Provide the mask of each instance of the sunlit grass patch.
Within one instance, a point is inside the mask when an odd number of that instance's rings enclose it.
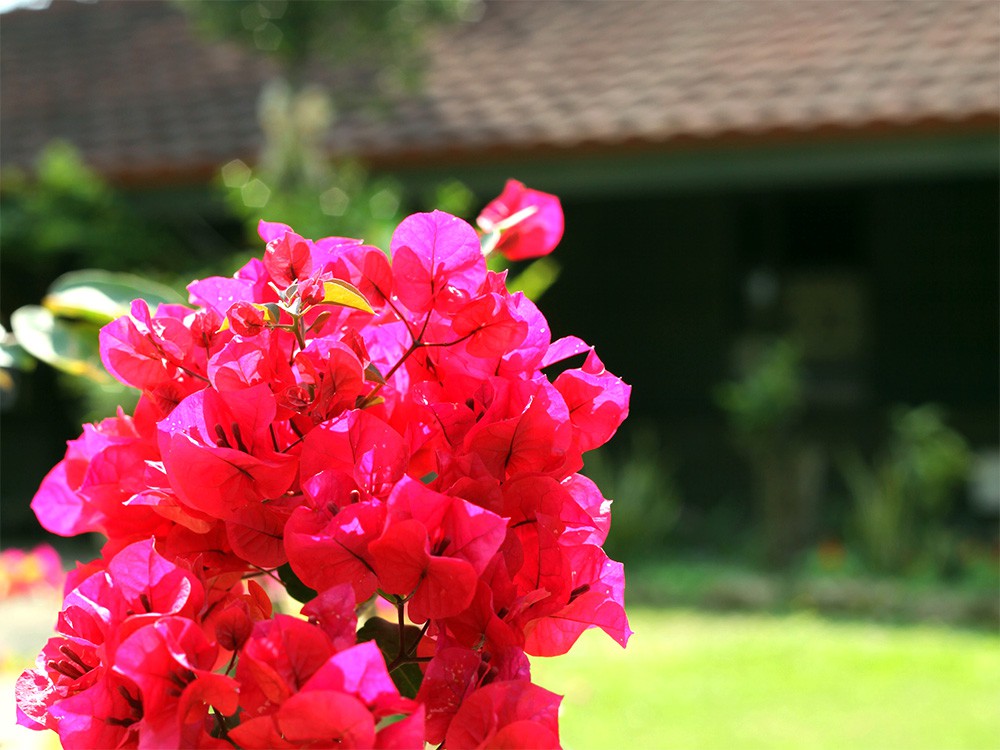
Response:
[[[804,614],[788,616],[707,614],[672,610],[635,609],[631,614],[635,636],[625,652],[598,631],[587,632],[568,657],[533,660],[533,678],[542,686],[565,695],[561,725],[562,741],[569,750],[616,747],[647,748],[867,748],[882,750],[952,749],[989,750],[1000,746],[1000,639],[995,634],[922,626],[895,627],[861,622],[833,622]]]

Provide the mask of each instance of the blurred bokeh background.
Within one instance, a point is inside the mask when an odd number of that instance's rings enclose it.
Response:
[[[633,386],[632,415],[610,446],[589,457],[586,470],[615,502],[608,552],[625,562],[637,636],[621,655],[589,633],[575,656],[535,667],[566,698],[563,739],[569,747],[609,747],[627,731],[637,747],[999,747],[1000,739],[998,520],[1000,516],[1000,268],[1000,15],[995,1],[817,2],[533,1],[521,0],[61,2],[6,5],[0,20],[0,324],[10,333],[14,310],[39,303],[61,275],[84,268],[133,273],[179,292],[195,276],[230,272],[260,249],[253,230],[259,217],[289,223],[306,236],[358,236],[383,247],[395,223],[409,211],[440,207],[471,219],[510,177],[561,196],[566,234],[550,263],[511,270],[545,293],[540,303],[557,337],[572,332],[594,344],[609,368]],[[41,644],[58,605],[45,594],[47,551],[26,559],[13,551],[49,541],[70,562],[93,556],[100,540],[50,540],[28,509],[37,485],[81,428],[135,397],[78,373],[88,355],[57,335],[88,323],[65,318],[47,340],[23,314],[19,335],[52,350],[37,363],[8,332],[2,352],[0,503],[4,557],[0,595],[25,632],[12,625],[0,646],[0,664],[17,671]]]

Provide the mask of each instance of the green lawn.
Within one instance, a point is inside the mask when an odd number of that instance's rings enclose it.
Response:
[[[923,626],[890,626],[860,622],[835,622],[808,615],[730,615],[634,608],[629,611],[635,635],[625,651],[599,631],[587,631],[568,656],[533,660],[533,681],[564,695],[561,724],[562,741],[567,750],[676,748],[681,750],[769,748],[859,750],[997,750],[1000,746],[1000,638],[996,634]]]

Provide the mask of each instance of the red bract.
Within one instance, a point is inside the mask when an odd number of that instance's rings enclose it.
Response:
[[[309,343],[294,359],[299,382],[290,388],[304,389],[300,405],[294,410],[308,415],[311,422],[317,424],[335,418],[353,407],[366,391],[364,368],[357,353],[348,344],[328,339],[318,339]],[[356,345],[364,352],[364,341],[358,337]],[[285,389],[286,399],[291,400],[295,398]]]
[[[427,489],[414,480],[403,478],[389,497],[385,532],[368,547],[381,587],[389,593],[409,599],[409,616],[415,623],[457,615],[471,603],[478,578],[503,541],[507,523],[498,516],[463,500],[446,496]]]
[[[48,473],[32,502],[32,507],[41,524],[51,532],[65,536],[97,531],[116,537],[129,536],[136,538],[149,537],[163,522],[163,518],[146,508],[126,505],[130,498],[148,488],[145,475],[146,462],[157,457],[154,434],[147,432],[142,413],[138,411],[135,419],[122,415],[104,420],[97,425],[86,425],[80,438],[69,442],[65,458]]]
[[[305,621],[286,615],[276,615],[273,619],[257,623],[250,638],[241,651],[236,674],[243,688],[240,695],[240,705],[248,718],[271,713],[294,693],[298,691],[334,652],[330,639],[321,629]]]
[[[342,747],[347,748],[420,748],[424,737],[422,713],[413,702],[400,697],[387,672],[385,663],[377,647],[371,643],[357,645],[329,657],[286,697],[277,701],[278,705],[259,716],[245,719],[230,735],[242,748]],[[414,714],[378,731],[377,724],[388,716]]]
[[[253,337],[265,330],[266,322],[264,311],[247,302],[240,301],[234,304],[227,312],[227,318],[234,332],[245,337]]]
[[[554,656],[566,653],[584,630],[597,625],[624,647],[632,633],[624,609],[624,574],[622,564],[608,559],[602,549],[588,544],[567,549],[567,562],[572,574],[573,589],[565,606],[548,616],[531,622],[526,627],[526,652],[539,656]]]
[[[466,698],[450,725],[445,741],[446,746],[452,750],[470,750],[482,748],[558,748],[558,707],[562,698],[527,681],[508,681],[487,685]]]
[[[506,274],[487,271],[484,255],[494,247],[513,260],[549,253],[563,232],[558,199],[511,182],[479,219],[490,234],[482,240],[467,222],[437,211],[404,219],[392,237],[390,256],[357,240],[332,237],[309,241],[284,224],[261,222],[258,230],[267,250],[228,279],[211,277],[188,285],[192,307],[164,305],[151,312],[142,300],[101,332],[102,359],[114,377],[143,391],[136,411],[88,426],[44,480],[32,504],[43,526],[59,535],[98,532],[108,536],[100,559],[71,571],[56,634],[16,685],[20,724],[57,731],[65,747],[422,748],[428,742],[450,748],[558,747],[558,697],[531,682],[528,655],[562,655],[587,628],[599,627],[624,646],[631,633],[623,606],[624,571],[600,549],[610,527],[610,501],[580,471],[584,454],[608,441],[628,413],[629,387],[607,370],[592,348],[573,336],[552,343],[549,325],[533,302],[506,289]],[[274,592],[301,600],[303,619],[271,611]],[[541,369],[581,354],[584,363],[551,379]]]
[[[402,437],[386,423],[368,411],[353,410],[320,425],[306,436],[302,450],[301,475],[303,481],[326,472],[340,472],[351,477],[366,496],[385,498],[405,473],[407,457]]]
[[[180,305],[160,304],[155,315],[151,314],[147,304],[142,299],[132,302],[131,315],[122,317],[106,325],[101,332],[101,358],[109,372],[121,381],[165,402],[176,403],[182,397],[203,387],[207,352],[198,345],[190,327],[196,323],[196,314]]]
[[[501,646],[487,640],[483,648],[477,648],[478,644],[468,648],[451,645],[447,638],[442,637],[437,652],[427,668],[418,698],[426,707],[426,738],[428,742],[436,744],[443,741],[454,716],[469,695],[485,684],[512,680],[530,682],[530,667],[525,652],[515,645]]]
[[[295,382],[289,362],[293,355],[294,338],[285,332],[265,330],[249,338],[238,336],[216,349],[207,366],[207,373],[211,386],[218,391],[238,390],[263,383],[271,384],[271,390],[277,393],[281,384]]]
[[[220,716],[230,716],[237,711],[239,685],[230,677],[213,672],[218,647],[209,641],[199,626],[192,620],[179,617],[163,617],[135,632],[119,645],[115,658],[114,671],[128,678],[138,689],[138,696],[129,701],[141,701],[142,715],[136,726],[142,745],[152,747],[197,747],[213,727],[208,721],[209,708],[213,707]]]
[[[575,337],[568,337],[552,344],[544,360],[545,367],[575,354],[586,352],[587,356],[582,368],[566,370],[557,377],[554,384],[564,398],[571,413],[571,420],[574,426],[574,437],[579,453],[586,452],[603,444],[613,436],[627,415],[631,388],[606,370],[594,349]]]
[[[356,600],[351,586],[343,583],[324,590],[302,608],[301,613],[309,618],[310,622],[319,626],[331,640],[335,650],[339,651],[348,648],[355,643],[358,616],[355,611]]]
[[[312,270],[312,259],[309,246],[303,238],[293,232],[289,231],[268,242],[264,255],[263,262],[265,267],[273,282],[281,288],[285,288],[297,280],[307,279]]]
[[[566,474],[576,470],[576,464],[567,467],[566,462],[572,434],[568,408],[558,392],[546,380],[514,381],[493,378],[477,391],[474,404],[479,415],[463,442],[465,450],[478,457],[492,476],[501,481],[528,473]]]
[[[466,348],[472,356],[483,358],[492,357],[500,357],[513,349],[525,339],[528,329],[528,324],[516,318],[504,298],[496,294],[487,294],[476,298],[458,310],[452,318],[452,327],[458,339],[467,339]]]
[[[351,584],[358,602],[366,600],[375,592],[377,582],[368,545],[378,537],[383,525],[385,516],[384,504],[377,502],[363,502],[349,505],[340,509],[333,503],[326,507],[318,508],[299,507],[292,515],[285,529],[285,544],[291,567],[303,582],[314,589],[321,590],[342,584]]]
[[[295,457],[278,451],[273,444],[271,429],[276,410],[275,396],[267,385],[261,384],[237,391],[204,390],[187,397],[159,426],[159,448],[171,486],[184,503],[215,518],[226,519],[243,506],[281,497],[295,478],[297,463]]]
[[[517,180],[509,180],[501,194],[484,208],[477,219],[478,225],[487,233],[499,231],[501,235],[494,248],[510,260],[521,260],[549,254],[558,244],[562,237],[564,226],[561,204],[556,196],[527,188]]]

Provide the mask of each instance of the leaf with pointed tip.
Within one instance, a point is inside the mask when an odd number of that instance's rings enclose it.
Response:
[[[394,669],[390,676],[402,696],[409,698],[415,698],[419,690],[423,678],[423,674],[418,663],[410,663],[403,664]]]
[[[160,303],[183,304],[184,299],[171,288],[133,275],[94,270],[81,270],[62,275],[51,285],[42,304],[56,315],[86,320],[102,325],[122,315],[128,314],[132,300],[144,298],[153,310]]]
[[[375,641],[388,665],[401,653],[400,644],[400,633],[398,625],[379,617],[371,617],[357,633],[357,642]],[[398,665],[389,675],[402,696],[409,698],[415,698],[422,682],[423,673],[418,664],[410,662]],[[421,635],[421,629],[408,624],[402,631],[407,653],[415,654]]]
[[[284,585],[288,594],[294,599],[302,603],[307,603],[313,600],[317,595],[317,591],[309,587],[300,580],[289,563],[285,563],[277,569],[278,574],[281,581]]]
[[[19,344],[34,357],[56,368],[74,375],[81,375],[101,383],[110,381],[102,366],[99,353],[98,331],[92,324],[78,321],[70,321],[58,318],[45,308],[37,306],[24,306],[11,313],[11,326]]]
[[[388,661],[395,659],[400,653],[400,632],[397,624],[376,616],[369,618],[357,632],[357,642],[374,641]],[[417,644],[421,637],[421,629],[410,624],[403,627],[403,635],[407,652],[415,653]]]
[[[370,363],[364,370],[365,380],[376,383],[380,385],[385,385],[385,380],[382,374],[374,363]]]
[[[338,279],[324,282],[324,296],[323,303],[344,306],[372,314],[375,312],[368,301],[356,287],[345,281]]]

